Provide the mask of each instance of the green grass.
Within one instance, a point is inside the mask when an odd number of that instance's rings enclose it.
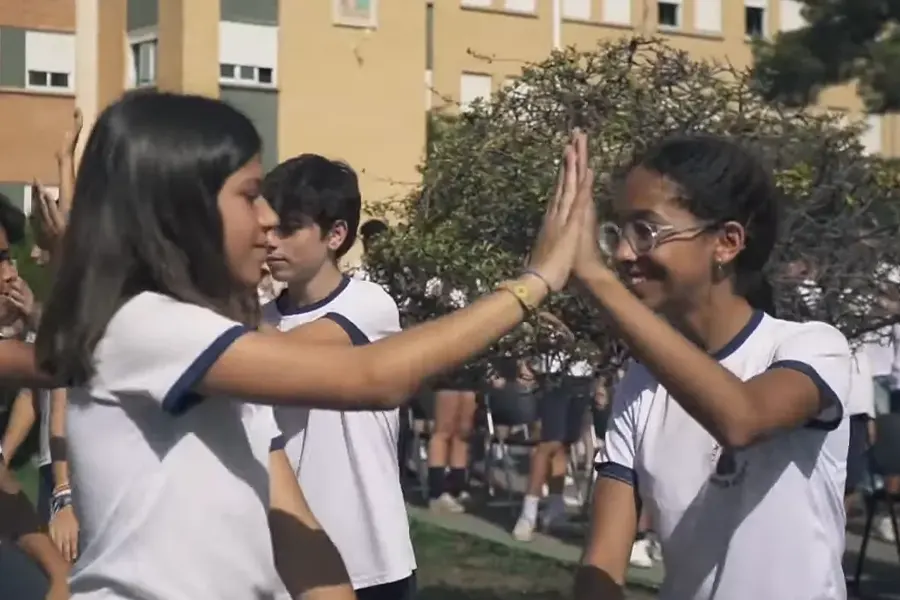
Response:
[[[570,565],[471,536],[449,531],[417,521],[411,521],[411,531],[418,567],[419,600],[499,600],[513,597],[522,600],[562,600],[571,597],[572,569]]]
[[[29,460],[26,464],[15,471],[16,476],[26,494],[35,505],[37,500],[38,480],[38,470]]]

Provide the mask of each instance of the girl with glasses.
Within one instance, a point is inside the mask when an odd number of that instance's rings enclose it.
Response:
[[[620,194],[614,199],[614,223],[600,227],[600,245],[591,245],[583,235],[574,273],[630,348],[634,359],[615,392],[604,452],[598,457],[592,524],[576,586],[578,599],[620,597],[640,510],[648,510],[661,541],[666,574],[659,598],[669,600],[792,598],[846,598],[842,566],[844,527],[843,495],[848,446],[847,405],[851,356],[846,338],[832,326],[819,322],[795,323],[771,315],[771,291],[761,275],[777,237],[779,196],[771,176],[749,151],[728,139],[698,135],[668,139],[644,153],[628,170]],[[580,169],[587,165],[586,141],[581,136],[576,143]]]

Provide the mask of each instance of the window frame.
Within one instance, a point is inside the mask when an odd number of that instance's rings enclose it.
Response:
[[[348,12],[345,2],[349,1],[353,2],[358,0],[332,0],[332,5],[333,21],[335,25],[368,29],[374,29],[378,27],[378,22],[379,4],[378,0],[369,0],[369,15],[365,16],[358,14],[354,14],[352,9]]]

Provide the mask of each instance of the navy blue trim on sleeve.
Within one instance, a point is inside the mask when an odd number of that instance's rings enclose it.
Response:
[[[770,365],[769,370],[780,368],[793,370],[803,374],[810,378],[819,391],[821,402],[819,415],[810,420],[804,427],[828,431],[832,431],[838,427],[844,415],[844,408],[839,398],[833,390],[812,366],[804,362],[796,360],[781,360]]]
[[[285,436],[282,433],[271,439],[269,452],[271,452],[284,449],[287,441]]]
[[[368,336],[364,333],[351,321],[343,315],[335,312],[330,312],[321,317],[330,320],[342,328],[349,338],[354,346],[366,345],[370,343]]]
[[[173,415],[179,415],[184,413],[202,400],[202,396],[193,389],[222,354],[232,343],[248,331],[247,327],[240,325],[235,325],[222,333],[202,352],[195,359],[175,382],[166,394],[162,403],[163,410]]]
[[[604,477],[616,480],[627,484],[633,487],[637,488],[637,476],[634,470],[618,463],[610,462],[605,462],[595,465],[595,469],[599,477]]]

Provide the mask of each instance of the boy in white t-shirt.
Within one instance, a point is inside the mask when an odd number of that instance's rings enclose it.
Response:
[[[359,600],[404,600],[415,593],[415,562],[400,479],[397,451],[399,428],[399,410],[343,412],[277,406],[275,417],[287,439],[286,450],[311,509],[343,557]],[[361,200],[356,173],[347,164],[307,153],[280,164],[264,179],[263,194],[279,215],[281,222],[267,260],[274,279],[288,284],[287,290],[263,307],[264,320],[300,339],[360,346],[400,331],[398,306],[378,284],[341,274],[337,262],[353,244],[360,217]]]

